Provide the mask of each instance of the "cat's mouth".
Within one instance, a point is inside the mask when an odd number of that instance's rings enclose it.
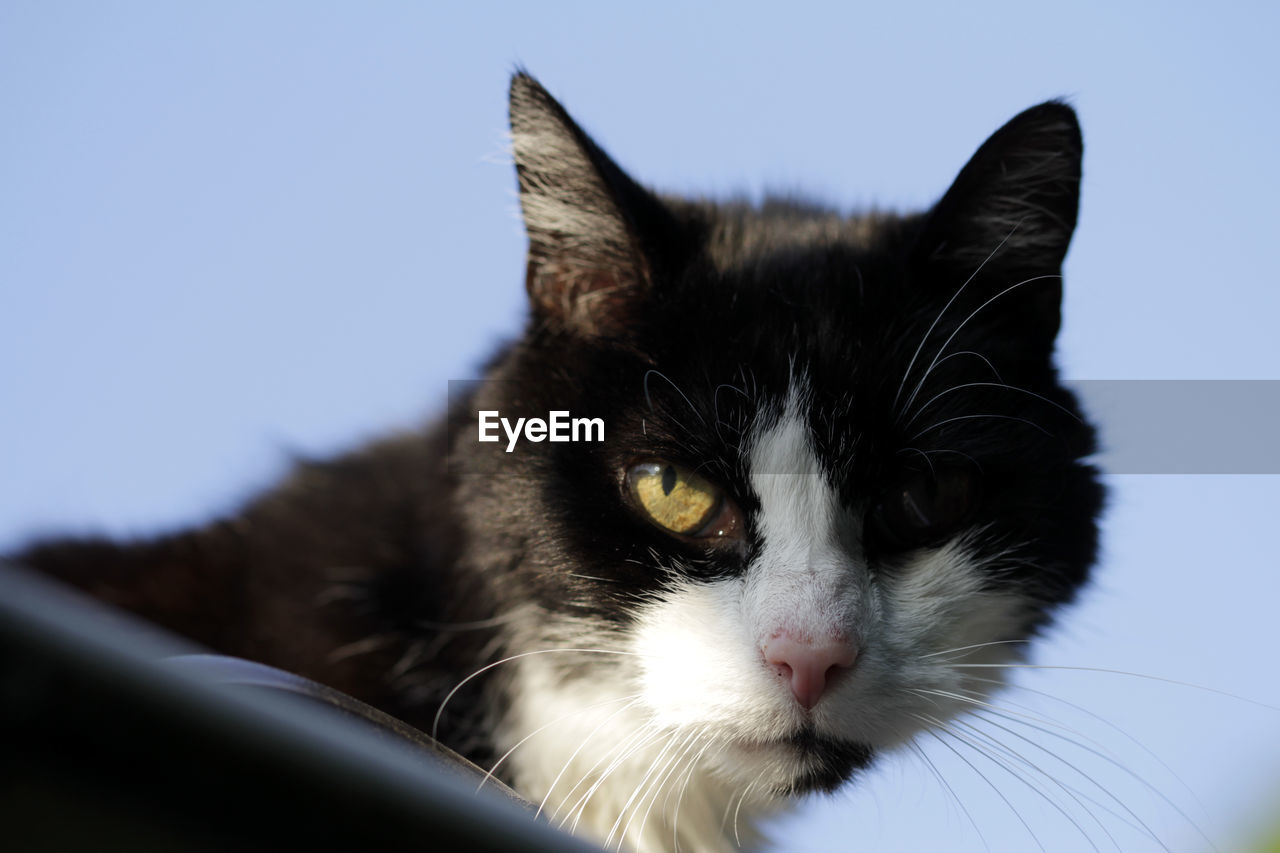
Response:
[[[805,769],[790,783],[785,793],[791,795],[820,791],[831,792],[847,781],[856,772],[870,765],[874,757],[874,750],[867,744],[838,739],[820,734],[809,727],[805,727],[792,736],[787,742],[800,754]]]
[[[780,796],[791,796],[814,792],[832,792],[849,780],[856,772],[869,766],[875,758],[875,750],[867,744],[830,737],[819,733],[810,726],[806,726],[784,739],[767,743],[739,743],[736,750],[745,757],[756,760],[785,757],[793,769],[787,779],[777,782],[774,792]]]

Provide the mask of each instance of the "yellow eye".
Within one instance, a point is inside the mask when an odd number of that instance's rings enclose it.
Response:
[[[737,511],[720,488],[688,468],[662,460],[648,460],[633,465],[627,472],[627,483],[635,503],[653,522],[672,533],[699,538],[724,537],[735,533],[737,528]]]

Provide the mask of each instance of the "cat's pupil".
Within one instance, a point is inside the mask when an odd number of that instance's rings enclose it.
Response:
[[[669,496],[675,487],[677,480],[677,474],[673,466],[669,465],[663,470],[661,484],[664,496]]]

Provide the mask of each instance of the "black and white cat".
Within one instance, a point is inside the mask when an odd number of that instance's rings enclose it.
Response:
[[[38,544],[17,557],[223,652],[261,660],[333,685],[428,731],[512,785],[558,823],[608,845],[637,850],[728,850],[794,794],[839,787],[881,754],[950,719],[993,691],[991,672],[958,665],[1009,663],[1084,583],[1095,555],[1102,487],[1087,463],[1094,435],[1052,366],[1061,292],[1060,269],[1076,220],[1082,142],[1072,109],[1052,101],[1019,114],[979,149],[941,200],[925,214],[846,216],[824,207],[779,200],[723,204],[656,196],[625,175],[533,78],[518,72],[510,88],[511,127],[528,247],[529,326],[427,432],[388,439],[333,461],[304,463],[279,487],[209,526],[144,542],[64,541]],[[535,428],[483,442],[486,421],[529,424],[559,411],[601,422],[604,440],[553,441]]]

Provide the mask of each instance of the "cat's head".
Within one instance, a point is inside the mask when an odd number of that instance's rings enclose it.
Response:
[[[546,723],[510,760],[549,738],[617,758],[649,737],[726,784],[773,794],[835,787],[868,761],[989,693],[1001,670],[958,667],[1008,661],[1084,583],[1095,553],[1101,490],[1086,457],[1094,436],[1051,364],[1061,296],[1060,268],[1075,225],[1082,146],[1074,112],[1062,103],[1044,103],[1014,118],[983,144],[936,206],[923,214],[850,216],[798,203],[723,204],[658,197],[628,178],[535,81],[520,73],[511,84],[511,121],[520,196],[530,243],[526,276],[532,317],[525,335],[500,357],[471,406],[515,421],[559,410],[604,420],[604,442],[477,443],[474,420],[454,436],[471,501],[469,532],[508,595],[538,615],[520,622],[511,651],[589,647],[593,652],[534,655],[521,661],[523,684],[544,707],[511,727],[512,742]],[[573,757],[547,751],[544,785],[573,803]]]

